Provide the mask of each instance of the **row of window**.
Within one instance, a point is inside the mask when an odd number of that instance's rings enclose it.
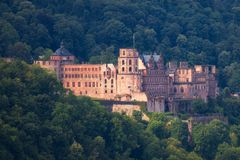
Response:
[[[132,67],[129,67],[128,70],[128,72],[132,72],[133,71]],[[122,72],[125,72],[125,67],[122,67]],[[138,70],[136,66],[135,71],[136,73]]]
[[[132,65],[132,61],[131,58],[128,62],[128,65]],[[122,61],[122,65],[125,65],[125,62],[127,61],[123,60]],[[138,60],[135,60],[135,64],[137,64]]]
[[[190,88],[190,92],[193,92],[197,90],[198,91],[205,90],[206,88],[206,86],[201,85],[197,85],[194,87]],[[179,92],[184,93],[184,89],[182,86],[179,91]],[[178,90],[175,86],[174,88],[174,92],[177,93],[178,91]]]
[[[155,78],[149,77],[144,79],[145,81],[143,82],[147,83],[151,83],[149,84],[153,83],[157,83],[162,82],[163,83],[168,81],[168,79],[163,77],[164,78],[159,78],[153,77]]]
[[[81,95],[85,94],[86,96],[88,93],[88,91],[84,91],[83,93],[83,91],[79,91],[80,96]],[[104,93],[108,93],[108,91],[106,89]],[[110,90],[110,93],[113,93],[113,90]],[[95,90],[95,94],[98,94],[97,90],[96,92]],[[75,95],[75,91],[71,91],[74,93]]]
[[[64,68],[65,71],[101,71],[101,67],[98,68],[94,67],[95,68]]]
[[[98,78],[98,76],[101,80],[101,75],[99,74],[100,75],[96,74],[64,74],[64,78]]]
[[[111,78],[111,84],[115,83],[114,82],[113,78],[112,80]],[[107,84],[107,79],[104,80],[105,84]]]
[[[181,74],[188,74],[188,70],[178,70],[178,73]]]
[[[66,87],[70,87],[71,84],[71,87],[84,87],[82,86],[87,87],[98,87],[98,82],[87,82],[83,83],[79,82],[73,82],[69,83],[71,82],[66,82]],[[101,87],[101,84],[100,85]]]
[[[111,72],[112,74],[112,78],[114,76],[114,72],[112,71],[113,72],[109,71],[105,72],[105,70],[103,74],[104,74],[104,78],[107,74],[107,76],[111,76]]]

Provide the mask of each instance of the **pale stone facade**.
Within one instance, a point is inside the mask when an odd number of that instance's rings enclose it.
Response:
[[[79,96],[83,95],[99,99],[125,101],[140,101],[147,102],[148,111],[155,112],[166,112],[164,111],[178,112],[184,108],[180,105],[182,100],[190,100],[198,98],[207,101],[208,97],[215,97],[217,92],[217,83],[215,78],[216,70],[215,66],[207,65],[197,65],[193,67],[188,66],[187,62],[180,62],[179,68],[177,64],[178,63],[170,62],[167,67],[164,63],[164,58],[160,55],[146,55],[140,56],[136,49],[121,49],[120,48],[117,67],[112,64],[75,64],[75,57],[64,48],[63,43],[61,46],[47,61],[40,60],[33,63],[40,65],[40,66],[56,73],[58,79],[62,82],[64,87],[72,91],[75,95]]]

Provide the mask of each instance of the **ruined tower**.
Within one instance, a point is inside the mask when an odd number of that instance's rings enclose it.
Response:
[[[140,92],[141,88],[141,76],[139,72],[138,65],[139,53],[134,49],[120,49],[118,61],[118,65],[117,86],[117,90],[118,96],[126,96],[130,99],[134,100],[133,96],[135,92],[136,93]]]

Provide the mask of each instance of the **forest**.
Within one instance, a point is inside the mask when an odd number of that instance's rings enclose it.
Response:
[[[0,57],[12,57],[17,60],[9,64],[0,60],[0,160],[29,160],[33,159],[46,160],[106,160],[110,159],[123,160],[226,160],[240,160],[240,99],[231,95],[240,91],[240,1],[234,0],[97,0],[0,0]],[[171,60],[180,61],[188,61],[191,65],[198,64],[212,64],[217,66],[220,95],[215,99],[211,99],[206,103],[199,101],[194,101],[192,106],[195,113],[202,114],[221,113],[227,117],[229,124],[216,120],[209,123],[194,125],[191,135],[188,131],[186,123],[179,118],[173,117],[167,113],[148,113],[149,122],[141,120],[141,112],[136,112],[132,118],[109,112],[103,106],[87,97],[77,97],[67,93],[54,75],[50,74],[31,63],[40,56],[46,56],[53,53],[59,47],[60,41],[64,41],[66,48],[77,57],[79,61],[86,61],[90,63],[115,63],[119,48],[134,47],[142,54],[162,53],[166,62]]]
[[[192,133],[188,132],[187,123],[176,117],[171,116],[167,113],[147,113],[150,118],[148,122],[141,119],[141,112],[135,112],[133,117],[110,112],[104,107],[87,97],[77,97],[71,94],[66,94],[66,92],[53,73],[51,74],[35,65],[30,65],[22,61],[17,61],[9,63],[0,60],[0,160],[24,160],[28,159],[41,160],[105,160],[111,159],[122,160],[199,160],[227,160],[225,159],[238,160],[240,157],[240,127],[239,123],[240,115],[240,100],[232,97],[227,94],[223,94],[221,98],[205,105],[205,108],[196,111],[203,111],[210,114],[213,108],[222,112],[229,117],[229,124],[216,120],[211,121],[209,124],[198,124],[193,127]]]
[[[48,55],[58,48],[61,41],[64,41],[67,49],[72,53],[78,57],[79,61],[87,61],[91,63],[115,63],[119,48],[136,47],[141,54],[162,53],[166,61],[173,60],[179,61],[185,60],[192,64],[213,64],[218,66],[219,87],[223,88],[227,87],[233,92],[240,92],[240,64],[240,42],[239,38],[240,34],[240,2],[236,0],[159,0],[50,0],[40,0],[0,0],[0,56],[18,58],[30,63],[41,55]],[[133,36],[136,42],[133,45]]]

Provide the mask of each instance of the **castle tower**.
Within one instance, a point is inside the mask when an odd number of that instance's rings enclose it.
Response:
[[[138,59],[139,55],[137,51],[134,49],[120,49],[120,51],[118,61],[118,68],[119,74],[137,74],[138,72]]]
[[[137,49],[120,49],[120,51],[118,61],[118,66],[117,85],[117,92],[119,96],[126,95],[127,95],[131,98],[130,99],[134,97],[132,97],[135,92],[140,92],[141,84],[141,80],[139,71],[138,67],[138,63],[139,53],[135,50]]]

